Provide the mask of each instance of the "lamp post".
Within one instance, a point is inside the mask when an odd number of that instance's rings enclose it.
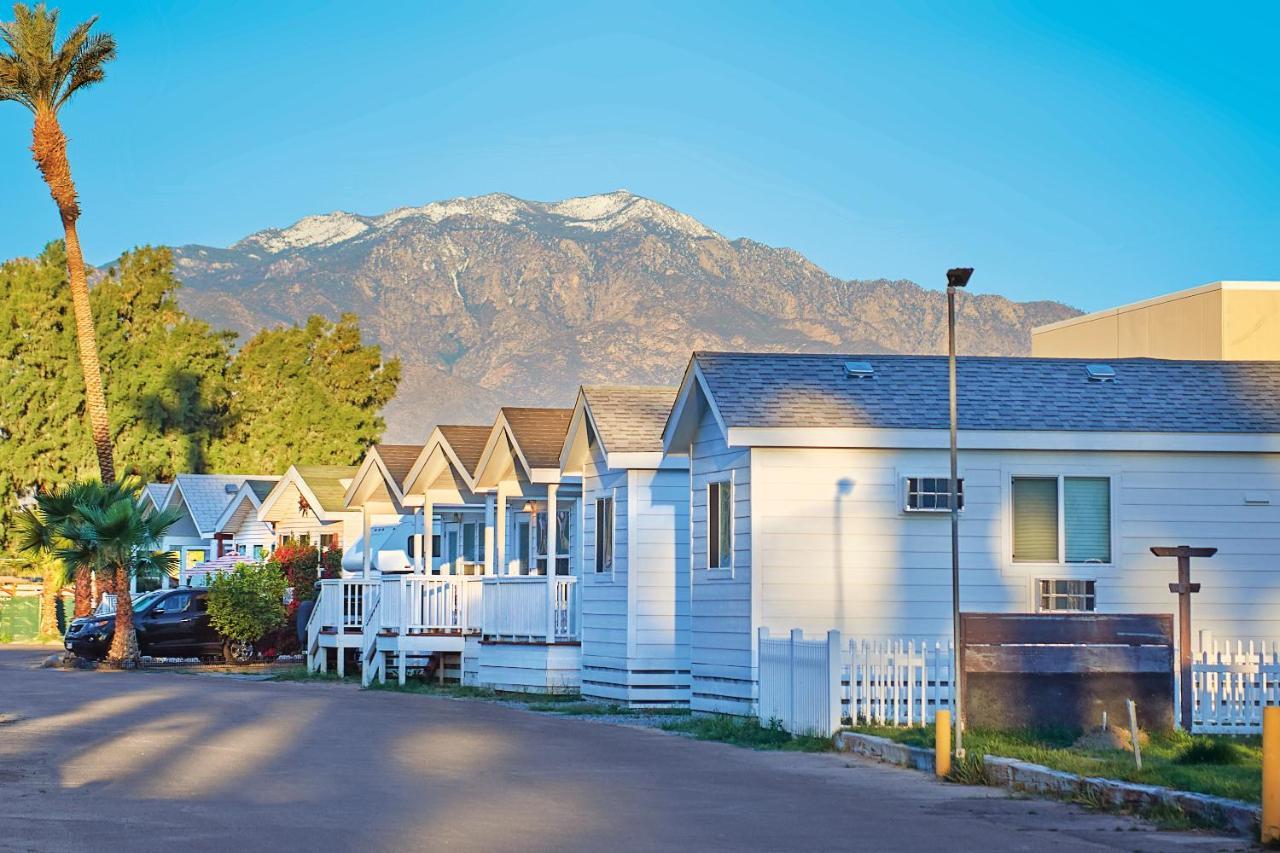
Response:
[[[952,676],[955,735],[954,739],[955,755],[964,758],[963,737],[963,674],[961,662],[960,611],[959,492],[957,450],[957,402],[955,304],[956,291],[966,286],[973,272],[973,268],[954,268],[947,271],[948,346],[950,438],[950,455],[949,504],[951,523],[951,566],[954,670]]]

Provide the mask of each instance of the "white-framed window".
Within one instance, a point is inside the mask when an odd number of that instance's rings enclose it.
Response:
[[[907,512],[950,512],[950,477],[928,477],[908,476],[904,478],[903,495],[903,509]],[[964,478],[957,479],[957,503],[960,510],[964,510]]]
[[[268,550],[266,546],[262,545],[253,545],[253,557],[255,561],[261,561],[268,555]]]
[[[1041,612],[1092,612],[1096,610],[1096,580],[1046,578],[1037,579],[1037,610]]]
[[[612,496],[596,498],[595,505],[595,572],[600,573],[613,572],[614,565],[614,500]]]
[[[234,547],[237,556],[247,556],[248,552],[248,546],[245,544],[236,544]]]
[[[1012,558],[1014,562],[1050,563],[1110,564],[1112,559],[1111,480],[1106,476],[1013,476],[1011,484],[1012,535]]]
[[[468,562],[482,562],[483,555],[484,526],[482,522],[465,522],[462,526],[462,543],[463,559]]]
[[[707,531],[708,569],[728,569],[732,567],[733,542],[733,490],[731,481],[717,481],[707,485]]]

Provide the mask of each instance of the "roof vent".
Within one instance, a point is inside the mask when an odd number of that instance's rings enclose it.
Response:
[[[1095,363],[1086,365],[1086,371],[1089,382],[1111,382],[1115,381],[1116,373],[1112,366],[1105,364],[1099,364]]]
[[[228,494],[234,494],[238,492],[239,488],[236,484],[232,483],[228,483],[224,485],[224,492]]]
[[[858,379],[867,379],[874,378],[874,368],[870,361],[849,361],[845,363],[844,368],[846,376]]]

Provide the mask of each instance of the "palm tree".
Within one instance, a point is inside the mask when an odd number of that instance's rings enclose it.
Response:
[[[94,327],[84,263],[76,226],[81,211],[67,156],[67,139],[58,122],[58,113],[72,95],[105,79],[104,65],[116,56],[116,43],[110,34],[89,34],[97,17],[75,26],[59,46],[56,41],[58,10],[48,10],[43,3],[30,7],[20,3],[14,6],[15,21],[0,23],[0,37],[11,52],[0,52],[0,101],[14,101],[27,107],[34,114],[32,154],[57,206],[64,229],[67,267],[90,425],[102,481],[109,484],[115,480],[114,461]]]
[[[130,575],[139,571],[147,573],[169,572],[175,556],[159,551],[163,535],[180,518],[180,511],[175,509],[144,515],[137,502],[139,485],[131,480],[122,483],[102,484],[95,481],[73,484],[61,490],[36,496],[36,508],[24,510],[19,518],[20,545],[25,550],[55,555],[66,565],[75,567],[75,573],[110,572],[117,590],[115,632],[108,659],[119,666],[132,666],[138,659],[137,639],[133,624],[132,604],[128,592]]]
[[[58,625],[58,603],[64,589],[72,581],[72,573],[67,570],[66,564],[51,555],[44,555],[41,560],[42,589],[39,622],[39,633],[42,639],[56,639],[62,635]]]

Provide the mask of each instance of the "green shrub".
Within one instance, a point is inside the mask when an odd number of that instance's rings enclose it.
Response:
[[[1186,765],[1206,764],[1211,765],[1233,765],[1243,763],[1251,758],[1244,748],[1220,737],[1193,737],[1188,745],[1182,748],[1174,760],[1177,764]]]
[[[208,607],[211,623],[218,632],[228,639],[256,643],[266,634],[286,623],[286,610],[282,600],[288,583],[283,575],[275,566],[244,563],[237,565],[231,573],[219,573],[210,581]]]

